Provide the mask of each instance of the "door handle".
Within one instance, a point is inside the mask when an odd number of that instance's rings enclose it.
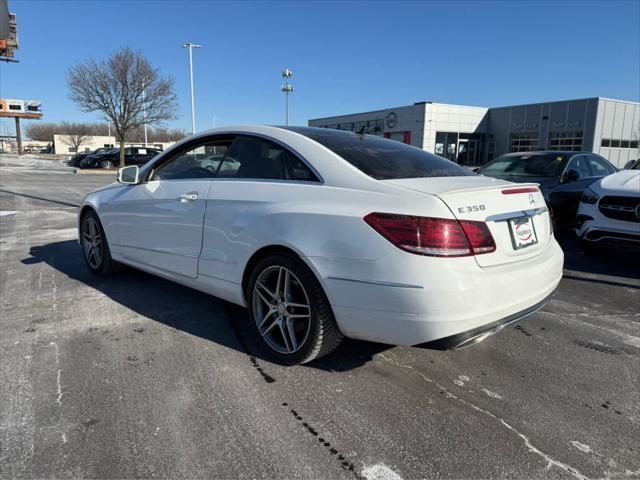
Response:
[[[197,200],[198,196],[198,193],[186,193],[179,196],[179,198],[180,202],[184,203],[191,202]]]

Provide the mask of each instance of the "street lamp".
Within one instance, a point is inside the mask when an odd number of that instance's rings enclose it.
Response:
[[[182,45],[183,48],[189,48],[189,65],[190,77],[191,99],[192,126],[192,132],[194,135],[196,131],[195,128],[195,122],[194,99],[194,84],[193,77],[192,54],[192,48],[203,48],[199,45],[188,42]]]
[[[144,127],[144,144],[146,148],[147,146],[148,141],[147,134],[147,125],[146,104],[146,96],[145,92],[146,88],[143,82],[142,98],[143,100],[143,105]]]
[[[285,125],[288,126],[289,116],[289,109],[288,98],[289,94],[293,92],[294,90],[293,86],[287,80],[292,77],[293,73],[290,69],[285,69],[281,74],[285,81],[284,85],[282,85],[281,90],[285,95]]]

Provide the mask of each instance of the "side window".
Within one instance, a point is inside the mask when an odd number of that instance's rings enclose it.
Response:
[[[578,178],[583,178],[591,176],[590,173],[589,164],[587,159],[585,155],[577,155],[572,158],[567,168],[567,172],[573,170],[578,173]]]
[[[302,161],[284,148],[268,140],[249,136],[237,136],[226,155],[216,177],[221,178],[265,179],[284,180],[317,181],[316,177]]]
[[[605,160],[594,155],[589,155],[588,158],[591,172],[591,176],[596,177],[601,177],[606,176],[614,172]]]
[[[127,148],[125,148],[125,155],[128,156],[133,155],[135,153],[133,148],[129,147]]]
[[[152,172],[150,180],[175,180],[192,179],[213,178],[218,170],[223,166],[223,160],[232,142],[232,138],[226,138],[211,140],[187,147],[187,149],[177,153]]]

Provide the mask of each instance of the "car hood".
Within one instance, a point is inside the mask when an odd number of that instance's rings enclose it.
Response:
[[[116,182],[113,182],[113,183],[102,186],[93,190],[87,194],[87,196],[95,193],[116,188],[123,187],[124,185],[120,183]]]
[[[596,186],[602,193],[609,194],[616,194],[626,196],[632,195],[635,196],[640,196],[640,170],[623,170],[610,175],[597,182]]]

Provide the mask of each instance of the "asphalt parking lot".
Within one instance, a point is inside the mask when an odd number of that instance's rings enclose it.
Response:
[[[598,261],[585,258],[571,238],[561,240],[566,256],[565,276],[555,296],[542,311],[476,346],[459,351],[442,351],[349,341],[329,357],[304,366],[282,367],[265,361],[247,334],[245,311],[206,295],[130,269],[110,278],[97,278],[86,271],[76,239],[75,207],[86,192],[113,179],[104,175],[76,175],[59,170],[14,167],[0,167],[0,477],[77,477],[100,478],[158,477],[271,478],[640,478],[640,261],[618,254]]]

